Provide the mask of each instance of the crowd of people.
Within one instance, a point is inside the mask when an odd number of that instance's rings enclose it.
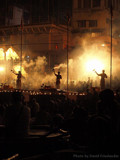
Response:
[[[24,138],[29,137],[29,131],[33,126],[46,125],[50,126],[50,129],[61,129],[65,131],[70,135],[69,140],[69,144],[75,147],[76,145],[79,149],[79,146],[88,146],[88,152],[103,153],[101,152],[109,153],[113,153],[119,154],[120,134],[120,96],[119,91],[114,92],[109,89],[102,90],[101,92],[97,92],[94,87],[91,93],[88,89],[85,95],[77,96],[76,101],[68,99],[68,97],[61,95],[46,95],[30,96],[30,100],[26,103],[24,100],[24,96],[19,92],[12,92],[12,99],[11,103],[4,102],[0,106],[0,125],[4,127],[4,132],[2,132],[2,128],[0,134],[1,138],[10,139],[14,140],[19,138],[20,139]]]

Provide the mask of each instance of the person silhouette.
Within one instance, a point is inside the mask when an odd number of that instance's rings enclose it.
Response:
[[[56,88],[59,89],[60,89],[60,79],[62,79],[62,75],[61,77],[59,70],[58,73],[59,74],[56,74],[54,68],[53,71],[56,77]]]
[[[6,137],[14,139],[17,138],[23,138],[28,136],[29,135],[30,123],[31,113],[30,108],[24,105],[22,101],[23,96],[21,92],[13,92],[11,96],[11,104],[10,106],[6,108],[5,119],[6,133]]]
[[[17,89],[21,89],[21,80],[22,76],[21,71],[18,71],[18,73],[16,73],[12,70],[11,70],[16,76],[17,74],[16,87]]]
[[[107,75],[105,74],[105,70],[102,70],[102,73],[98,74],[94,69],[93,71],[99,76],[101,76],[100,85],[101,90],[104,90],[105,88],[105,78],[107,78]]]

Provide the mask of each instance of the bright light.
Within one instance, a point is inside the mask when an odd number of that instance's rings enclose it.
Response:
[[[101,72],[104,68],[104,66],[100,60],[94,59],[92,60],[88,60],[86,63],[86,70],[89,72],[94,70],[94,69],[99,72]]]
[[[5,70],[4,67],[0,67],[0,72],[1,72]]]
[[[104,44],[100,45],[103,47],[106,45]]]
[[[21,67],[18,65],[13,67],[15,72],[18,73],[19,72]],[[22,68],[22,75],[26,75],[26,73],[23,67]]]
[[[19,59],[19,57],[15,51],[11,48],[9,48],[6,53],[6,56],[7,60],[12,59],[10,58],[15,59]]]
[[[15,60],[15,59],[19,59],[19,57],[15,51],[11,48],[9,48],[6,52],[5,54],[4,49],[2,48],[0,48],[0,60],[5,60],[5,55],[6,53],[6,60],[10,60],[11,58]]]
[[[16,71],[18,73],[20,70],[20,66],[14,66],[15,73]]]
[[[3,48],[0,48],[0,60],[4,60],[4,52]]]

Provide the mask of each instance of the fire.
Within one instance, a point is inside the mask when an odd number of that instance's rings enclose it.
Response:
[[[105,70],[105,72],[109,78],[110,62],[110,55],[109,50],[108,50],[105,48],[100,48],[93,46],[86,46],[84,50],[78,49],[74,51],[74,55],[78,55],[74,58],[73,56],[73,59],[69,60],[69,81],[83,82],[87,82],[89,77],[90,77],[91,80],[93,80],[93,83],[97,81],[98,85],[99,83],[99,78],[93,70],[96,70],[99,74],[102,73],[102,70]],[[107,79],[108,81],[108,78]]]
[[[97,72],[101,72],[104,68],[104,64],[98,59],[90,59],[92,60],[88,60],[86,63],[86,71],[88,71],[89,72],[94,70],[94,68]]]
[[[19,59],[19,57],[15,51],[11,48],[9,48],[5,53],[3,48],[0,48],[0,60],[5,60],[5,56],[6,56],[6,60],[10,60],[11,59],[16,60],[14,59]]]
[[[93,70],[95,70],[99,73],[102,73],[102,70],[105,70],[106,74],[109,75],[110,61],[110,55],[108,50],[106,49],[108,48],[104,48],[102,49],[98,47],[95,47],[94,45],[92,46],[91,47],[86,49],[85,53],[82,57],[82,61],[83,59],[82,63],[84,67],[86,77],[88,76],[92,78],[94,80],[95,80],[97,76],[94,72]]]
[[[6,59],[8,60],[12,58],[13,60],[18,59],[19,59],[19,57],[15,51],[14,52],[12,48],[9,48],[6,53]]]
[[[6,69],[4,67],[0,67],[0,72],[2,72]]]
[[[10,84],[10,85],[15,87],[15,85],[14,80],[15,80],[17,76],[11,72],[13,70],[17,75],[18,71],[22,71],[21,72],[24,78],[28,75],[27,74],[25,70],[24,71],[24,66],[22,66],[22,69],[20,65],[19,59],[20,59],[18,54],[10,47],[11,48],[7,48],[9,49],[5,52],[3,48],[0,48],[0,65],[1,63],[0,68],[0,74],[4,76],[1,76],[0,78],[0,82],[3,83]],[[14,61],[15,60],[17,60],[18,58],[18,61],[15,61],[15,64]]]
[[[0,48],[0,60],[4,60],[4,54],[5,56],[3,48]]]
[[[26,73],[23,67],[22,66],[22,70],[21,67],[19,65],[15,65],[17,66],[14,66],[14,70],[17,74],[21,69],[22,71],[22,75],[26,75]]]

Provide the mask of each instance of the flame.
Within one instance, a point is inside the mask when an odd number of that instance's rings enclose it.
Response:
[[[94,70],[94,68],[97,72],[101,72],[104,68],[104,64],[98,59],[90,59],[92,60],[88,60],[86,63],[86,71],[89,72]]]
[[[95,70],[99,73],[102,73],[102,70],[105,70],[106,74],[109,76],[110,59],[109,50],[106,49],[108,48],[104,48],[102,49],[98,47],[96,47],[93,45],[94,46],[90,46],[92,47],[88,49],[88,47],[83,58],[83,64],[85,67],[85,69],[86,75],[90,75],[88,76],[94,79],[96,79],[96,77],[97,75],[92,71]]]
[[[11,58],[15,60],[15,59],[19,59],[19,57],[15,51],[11,48],[9,48],[6,53],[6,58],[7,60],[11,59]]]
[[[4,50],[3,48],[0,48],[0,60],[4,60],[5,59],[5,55],[6,53],[6,60],[10,60],[11,59],[16,60],[14,59],[19,59],[19,57],[15,51],[11,48],[9,48],[5,53]]]
[[[4,67],[0,67],[0,72],[2,72],[6,69]]]
[[[4,60],[4,54],[5,56],[3,48],[0,48],[0,60]]]
[[[105,70],[105,72],[109,78],[110,61],[109,50],[104,47],[105,48],[101,48],[93,46],[85,46],[87,47],[83,50],[79,49],[79,48],[74,51],[73,50],[73,55],[74,55],[73,59],[69,59],[69,81],[76,81],[76,83],[80,81],[88,81],[88,77],[94,81],[94,82],[97,81],[99,82],[99,78],[95,73],[93,70],[96,70],[99,74],[102,73],[102,70]],[[65,77],[67,77],[66,74]],[[108,81],[108,78],[107,79]]]
[[[13,67],[15,72],[18,73],[21,69],[22,71],[22,75],[26,75],[26,72],[22,66],[22,70],[21,67],[18,65],[17,65]]]

